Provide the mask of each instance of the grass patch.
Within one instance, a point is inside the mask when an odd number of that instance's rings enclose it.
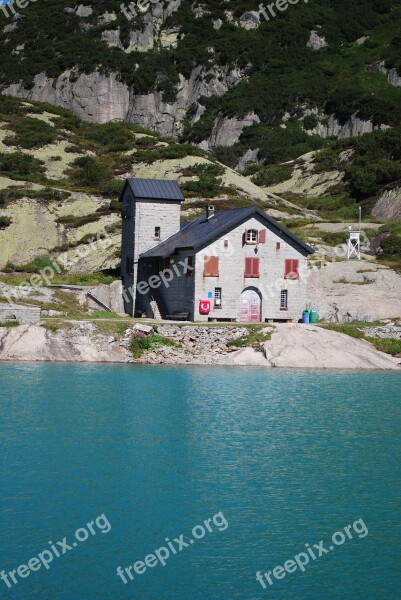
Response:
[[[100,216],[97,212],[92,214],[82,216],[68,215],[59,218],[55,221],[59,224],[63,224],[66,228],[77,228],[90,223],[100,221]]]
[[[68,285],[87,286],[107,284],[111,284],[116,280],[116,276],[107,275],[100,272],[96,272],[92,273],[62,274],[57,275],[53,278],[52,283],[60,285]]]
[[[130,344],[130,349],[134,358],[139,359],[145,352],[166,346],[178,348],[181,345],[167,338],[156,334],[152,334],[148,336],[138,335],[133,335]]]
[[[8,321],[4,322],[0,322],[0,327],[3,328],[8,328],[17,327],[21,324],[17,321]]]
[[[38,273],[42,270],[46,268],[50,268],[54,271],[55,269],[54,264],[54,260],[48,256],[43,257],[38,257],[34,259],[30,262],[26,264],[22,265],[16,265],[10,262],[5,266],[5,271],[10,273],[13,272],[19,272],[27,274]],[[59,269],[63,270],[62,265],[59,265]]]
[[[266,325],[262,328],[254,326],[251,326],[248,334],[240,337],[235,340],[230,341],[227,345],[229,347],[240,348],[253,347],[256,351],[263,352],[263,344],[271,339],[272,334],[274,330],[273,328],[268,332],[262,331],[262,329],[266,329]]]
[[[350,324],[320,324],[320,327],[348,335],[354,338],[364,340],[370,343],[379,351],[395,356],[401,355],[401,340],[386,338],[381,339],[367,336],[360,328],[379,326],[382,324],[378,323],[355,322]]]

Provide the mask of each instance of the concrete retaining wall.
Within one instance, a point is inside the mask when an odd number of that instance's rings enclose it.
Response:
[[[0,304],[0,322],[12,321],[16,321],[21,324],[38,323],[41,319],[41,310],[39,307],[26,305],[10,305]]]

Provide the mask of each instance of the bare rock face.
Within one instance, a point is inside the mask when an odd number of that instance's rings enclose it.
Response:
[[[24,325],[12,328],[0,328],[0,361],[15,361],[80,362],[94,362],[111,363],[130,362],[131,358],[128,350],[115,338],[102,335],[96,333],[96,328],[92,323],[76,322],[71,324],[70,328],[53,333],[38,325]]]
[[[401,75],[398,74],[397,70],[395,68],[388,70],[388,79],[389,83],[395,87],[401,87]]]
[[[369,119],[368,121],[360,119],[355,113],[346,123],[342,124],[336,119],[335,115],[331,115],[328,120],[327,124],[319,123],[317,127],[310,132],[325,138],[334,137],[341,139],[346,139],[352,137],[357,137],[378,130],[385,130],[390,127],[386,125],[381,125],[375,126]]]
[[[352,338],[347,335],[323,329],[312,325],[290,324],[282,324],[273,334],[271,340],[265,343],[264,348],[266,358],[270,366],[275,367],[294,368],[351,369],[366,370],[370,369],[389,370],[400,370],[400,360],[377,351],[372,345],[365,341]]]
[[[401,220],[401,188],[398,187],[392,190],[388,190],[383,193],[377,202],[372,211],[373,216],[378,219],[391,220]]]
[[[250,113],[242,119],[236,117],[230,118],[220,115],[217,118],[214,125],[212,133],[209,139],[201,144],[201,149],[210,150],[215,147],[220,146],[231,146],[238,142],[244,129],[256,123],[260,123],[259,117],[254,113]]]
[[[240,23],[244,28],[248,30],[257,29],[260,25],[260,13],[256,11],[248,11],[243,14],[240,18]]]
[[[258,164],[258,158],[259,150],[258,148],[254,150],[252,149],[248,149],[246,153],[240,158],[237,167],[238,170],[243,171],[246,169],[248,164],[250,163],[254,164]]]
[[[324,37],[319,35],[317,31],[311,31],[310,37],[307,46],[313,50],[317,51],[324,47],[326,47],[328,44]]]
[[[401,77],[395,68],[387,69],[385,66],[385,61],[377,61],[366,68],[371,73],[381,73],[387,76],[387,79],[390,84],[395,87],[401,87]]]
[[[377,321],[385,319],[395,319],[401,317],[401,276],[384,266],[362,260],[332,262],[321,269],[312,272],[308,280],[308,299],[317,311],[322,321],[344,323],[354,321]]]
[[[105,75],[97,72],[87,75],[82,73],[76,81],[71,81],[71,71],[66,71],[55,80],[47,77],[43,72],[35,77],[33,89],[25,90],[20,84],[11,84],[3,93],[28,99],[51,103],[71,110],[84,120],[100,123],[104,123],[113,120],[121,120],[126,117],[129,107],[129,91],[126,85],[117,80],[116,74]]]

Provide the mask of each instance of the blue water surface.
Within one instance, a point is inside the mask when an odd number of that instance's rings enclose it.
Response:
[[[290,600],[398,600],[401,596],[400,542],[401,526],[401,411],[401,373],[287,371],[254,369],[24,364],[4,363],[0,365],[0,441],[1,475],[0,568],[8,573],[65,537],[70,545],[77,530],[104,513],[112,529],[106,533],[98,531],[58,558],[9,587],[0,578],[0,597],[21,600],[253,600],[267,598]],[[256,581],[256,571],[268,572],[321,540],[330,541],[331,535],[362,518],[369,535],[349,539],[309,565],[264,588]],[[116,575],[117,566],[128,567],[182,534],[192,539],[192,528],[221,511],[229,526],[220,532],[217,527],[166,561],[166,566],[156,565],[126,584]]]

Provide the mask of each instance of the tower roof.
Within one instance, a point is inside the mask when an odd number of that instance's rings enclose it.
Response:
[[[127,185],[129,185],[135,198],[138,199],[148,199],[170,201],[184,201],[184,197],[179,185],[176,180],[158,179],[128,178],[123,191],[123,195]]]

